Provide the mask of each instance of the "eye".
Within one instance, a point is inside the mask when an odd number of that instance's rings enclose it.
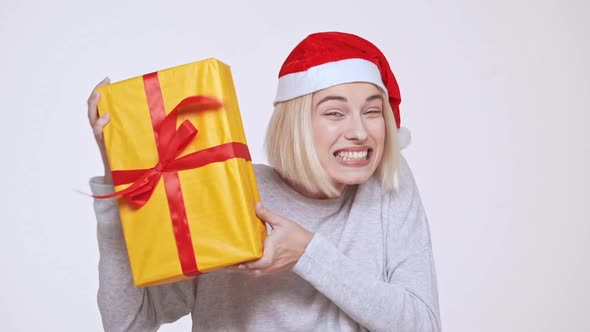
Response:
[[[383,113],[382,109],[378,108],[372,108],[365,111],[365,114],[372,115],[379,115]]]
[[[330,117],[341,117],[345,115],[340,111],[335,110],[331,110],[326,112],[325,111],[324,115]]]

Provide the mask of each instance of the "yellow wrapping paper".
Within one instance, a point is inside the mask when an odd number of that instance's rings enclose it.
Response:
[[[222,162],[217,162],[193,169],[178,171],[193,249],[199,272],[204,273],[261,257],[263,240],[266,235],[265,225],[255,216],[254,205],[259,197],[251,162],[240,158],[235,158]],[[223,102],[222,109],[197,112],[179,113],[177,125],[187,119],[199,130],[196,138],[191,141],[181,156],[226,143],[235,142],[246,144],[245,136],[229,67],[215,58],[158,71],[158,77],[165,110],[167,114],[184,98],[195,95],[211,96]],[[133,207],[125,198],[119,198],[119,210],[135,286],[143,286],[161,284],[191,278],[183,274],[176,242],[163,178],[160,179],[149,201],[140,208]],[[111,170],[149,169],[158,163],[158,153],[142,76],[104,86],[99,89],[101,97],[98,107],[100,115],[109,112],[110,122],[103,130],[105,143]],[[116,191],[125,189],[130,185],[117,185]]]

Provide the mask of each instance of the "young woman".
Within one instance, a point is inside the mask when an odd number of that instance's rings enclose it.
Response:
[[[115,199],[95,200],[94,204],[98,225],[98,239],[100,251],[98,300],[105,331],[152,331],[187,314],[192,313],[194,331],[440,331],[436,278],[427,219],[410,169],[400,154],[400,145],[404,145],[399,113],[400,96],[396,80],[383,54],[371,43],[355,35],[335,32],[311,34],[293,50],[281,68],[275,109],[267,131],[266,146],[270,166],[254,165],[262,205],[256,207],[257,216],[273,228],[264,243],[264,255],[260,259],[177,283],[144,288],[134,288]],[[98,92],[94,91],[89,99],[89,117],[106,166],[105,176],[91,179],[90,184],[95,196],[114,192],[102,141],[102,129],[109,119],[97,115]]]

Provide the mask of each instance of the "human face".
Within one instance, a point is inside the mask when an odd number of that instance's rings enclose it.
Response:
[[[317,92],[312,95],[312,124],[317,153],[321,165],[331,179],[336,188],[341,192],[346,185],[359,184],[367,181],[377,168],[380,163],[383,153],[386,133],[383,106],[384,101],[379,89],[374,84],[357,82],[338,85]]]

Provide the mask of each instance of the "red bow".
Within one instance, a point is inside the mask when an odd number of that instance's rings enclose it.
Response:
[[[190,121],[186,120],[176,130],[176,124],[179,111],[199,111],[219,109],[223,104],[215,98],[201,96],[192,96],[181,101],[164,119],[154,131],[158,141],[159,162],[153,167],[147,169],[129,170],[116,170],[112,172],[114,185],[134,183],[126,189],[107,195],[94,197],[103,199],[122,196],[136,207],[141,207],[148,201],[164,172],[172,172],[200,167],[211,162],[211,154],[227,151],[226,144],[195,152],[181,158],[177,158],[198,133],[197,129]]]

